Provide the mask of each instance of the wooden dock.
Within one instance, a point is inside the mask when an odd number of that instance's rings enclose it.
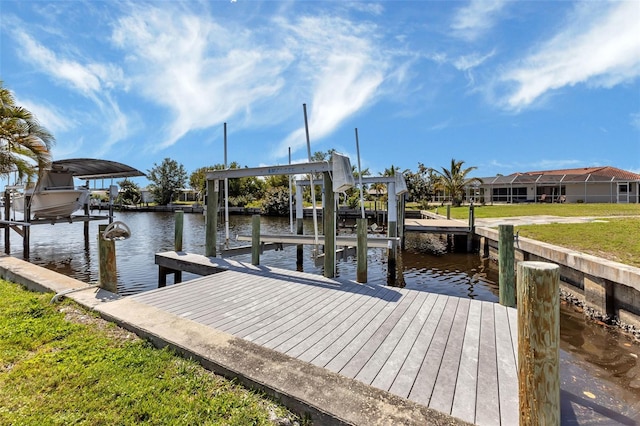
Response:
[[[487,425],[510,425],[518,423],[517,334],[517,310],[497,304],[419,291],[326,278],[316,275],[261,266],[254,266],[227,259],[210,258],[192,254],[168,252],[155,255],[156,259],[179,256],[181,261],[205,265],[216,273],[198,279],[132,296],[137,301],[197,322],[354,379],[472,423]]]
[[[470,232],[469,225],[466,223],[458,220],[438,219],[421,219],[407,218],[405,221],[405,231],[410,232],[432,233],[445,234],[465,235]]]

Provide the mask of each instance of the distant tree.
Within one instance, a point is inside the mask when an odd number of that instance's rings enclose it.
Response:
[[[53,135],[40,124],[32,113],[23,107],[16,105],[15,100],[11,92],[3,87],[3,83],[0,79],[0,173],[5,174],[16,171],[19,179],[27,178],[29,180],[36,175],[36,168],[41,172],[49,167],[51,163],[51,157],[50,150],[55,141]]]
[[[289,195],[288,188],[281,186],[276,187],[271,187],[267,188],[263,202],[261,212],[267,215],[285,216],[285,215],[289,214]]]
[[[206,172],[211,169],[207,167],[200,167],[192,172],[189,176],[189,184],[190,188],[196,192],[198,201],[199,200],[203,199],[203,195],[206,190]]]
[[[423,164],[419,162],[417,172],[412,172],[409,168],[403,172],[407,185],[409,201],[420,202],[426,202],[431,201],[435,189],[435,185],[439,178],[432,168],[427,167]]]
[[[435,172],[439,177],[437,184],[437,188],[442,189],[451,196],[453,206],[460,206],[463,200],[465,188],[474,183],[482,184],[482,180],[478,178],[468,178],[467,175],[472,171],[476,169],[476,167],[470,167],[463,169],[464,161],[457,161],[453,158],[449,168],[442,167],[442,172],[436,170]]]
[[[187,175],[184,166],[169,158],[165,158],[159,166],[154,162],[154,167],[148,171],[148,178],[153,183],[149,186],[152,195],[156,203],[160,205],[166,205],[177,199],[179,195],[179,190],[184,187],[187,179]]]
[[[123,205],[136,205],[140,202],[142,198],[140,189],[138,185],[132,181],[126,178],[119,182],[120,189],[116,203]]]

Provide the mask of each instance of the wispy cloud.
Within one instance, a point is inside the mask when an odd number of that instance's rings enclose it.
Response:
[[[630,122],[632,126],[639,130],[640,130],[640,112],[636,113],[634,113],[630,114]]]
[[[458,9],[451,25],[454,36],[470,41],[475,40],[495,25],[500,13],[507,4],[508,0],[471,0],[467,6]]]
[[[107,137],[102,143],[102,151],[106,152],[111,146],[127,136],[127,119],[111,95],[110,89],[122,84],[123,78],[122,71],[117,66],[95,62],[82,63],[44,46],[28,33],[21,29],[17,29],[12,33],[21,49],[24,59],[31,62],[34,67],[60,84],[70,88],[74,91],[92,102],[97,106]],[[66,119],[62,119],[60,114],[40,105],[34,104],[38,117],[54,129],[61,131],[66,131],[71,129],[73,121]],[[68,117],[74,115],[71,107],[65,114]],[[60,47],[60,52],[64,51],[64,47]]]
[[[210,17],[168,7],[154,8],[137,8],[117,22],[112,38],[116,46],[128,53],[127,70],[137,88],[145,98],[172,111],[172,117],[166,127],[166,136],[155,145],[155,149],[161,149],[172,145],[190,131],[208,128],[225,121],[236,114],[247,113],[254,107],[256,102],[262,102],[278,93],[284,85],[283,72],[292,59],[288,52],[267,45],[262,41],[260,33],[228,24],[227,28],[219,25]]]
[[[260,26],[235,28],[233,23],[218,24],[212,16],[199,16],[188,12],[145,7],[134,11],[118,21],[113,34],[114,45],[129,52],[128,71],[145,98],[171,110],[173,118],[167,126],[166,136],[155,148],[160,149],[173,145],[190,131],[209,128],[232,118],[251,117],[255,124],[253,112],[257,110],[277,121],[290,116],[282,111],[307,101],[309,105],[309,126],[313,139],[320,139],[331,133],[343,122],[372,101],[385,76],[390,61],[375,43],[375,28],[365,23],[356,24],[344,18],[331,16],[302,16],[291,20],[281,15]],[[274,158],[285,156],[290,146],[294,152],[305,145],[304,126],[289,133],[273,152]]]
[[[640,76],[640,38],[638,34],[638,17],[640,13],[640,4],[636,1],[621,1],[619,2],[580,2],[572,17],[570,25],[542,46],[538,50],[505,73],[502,77],[502,82],[515,87],[503,101],[508,108],[517,110],[530,105],[552,91],[565,87],[583,83],[593,87],[601,87],[608,88],[624,82],[630,81]]]
[[[487,60],[495,55],[495,50],[493,50],[486,54],[482,55],[478,53],[474,53],[467,55],[461,56],[454,60],[453,63],[454,67],[459,70],[464,72],[470,85],[474,85],[475,81],[473,69],[481,65]]]
[[[386,57],[375,43],[375,28],[364,24],[357,25],[344,19],[328,17],[305,17],[297,21],[281,23],[297,40],[295,50],[299,59],[300,74],[308,76],[311,89],[311,100],[309,112],[309,126],[311,137],[315,139],[323,138],[333,131],[342,123],[361,109],[372,104],[390,66],[391,57]],[[280,157],[290,147],[297,149],[305,145],[304,128],[301,127],[290,134],[280,145],[275,155]]]

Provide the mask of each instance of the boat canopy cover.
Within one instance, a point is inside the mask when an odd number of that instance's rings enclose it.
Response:
[[[107,160],[84,158],[68,159],[52,161],[52,170],[67,170],[76,178],[85,180],[109,178],[119,178],[145,176],[143,172],[122,163]]]

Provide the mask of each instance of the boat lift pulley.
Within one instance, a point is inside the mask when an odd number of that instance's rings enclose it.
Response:
[[[102,238],[106,240],[112,240],[116,241],[123,240],[130,238],[131,234],[130,228],[122,221],[114,221],[106,227],[102,234]]]

